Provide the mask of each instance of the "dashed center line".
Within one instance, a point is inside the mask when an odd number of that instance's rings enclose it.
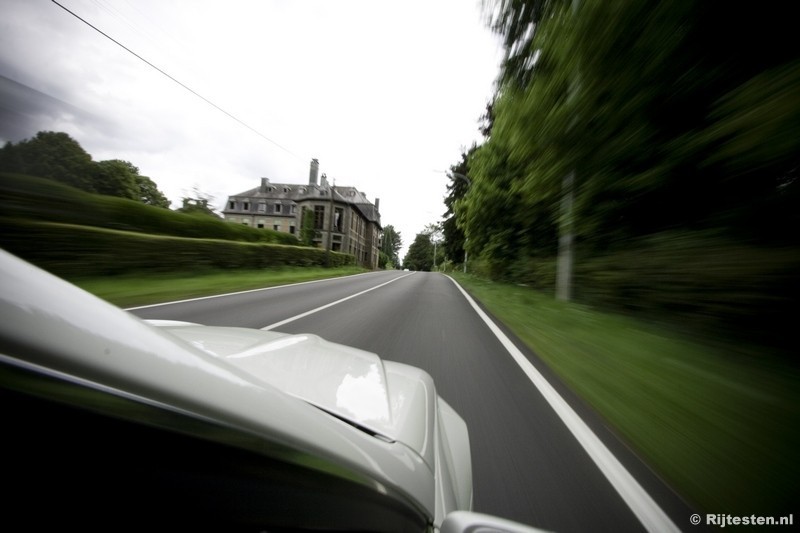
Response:
[[[318,312],[359,296],[382,287],[411,275],[412,275],[416,272],[412,272],[370,288],[316,308],[300,314],[261,328],[263,330],[270,330],[283,325]]]

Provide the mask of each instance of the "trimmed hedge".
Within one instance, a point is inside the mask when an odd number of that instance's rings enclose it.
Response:
[[[351,255],[315,248],[263,243],[251,243],[214,239],[199,239],[154,235],[57,223],[12,219],[1,219],[3,231],[0,235],[0,246],[10,252],[59,276],[67,278],[124,274],[138,272],[190,271],[207,268],[238,269],[254,269],[289,266],[343,266],[355,264],[355,258]]]
[[[221,239],[248,242],[276,243],[290,245],[300,245],[299,240],[293,235],[268,229],[259,229],[229,222],[202,214],[185,214],[127,199],[84,192],[55,181],[30,176],[7,173],[0,173],[0,214],[5,217],[29,219],[153,234],[197,238]]]

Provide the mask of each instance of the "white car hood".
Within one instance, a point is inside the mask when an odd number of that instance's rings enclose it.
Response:
[[[416,451],[432,469],[434,462],[432,441],[435,406],[435,390],[431,378],[419,369],[398,363],[383,361],[374,353],[326,341],[315,335],[308,334],[292,335],[269,331],[230,327],[216,327],[180,322],[150,320],[151,324],[161,327],[188,343],[243,370],[290,395],[299,398],[386,440],[402,442]]]

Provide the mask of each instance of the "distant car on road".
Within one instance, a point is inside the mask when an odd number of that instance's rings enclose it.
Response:
[[[5,519],[26,529],[73,526],[85,529],[131,527],[248,531],[332,529],[342,531],[465,531],[481,525],[512,531],[535,530],[471,512],[473,491],[468,429],[461,417],[438,395],[430,375],[417,368],[381,360],[378,355],[326,341],[314,335],[292,335],[242,328],[210,327],[184,322],[144,321],[0,250],[0,389],[5,407],[3,447],[7,461]]]

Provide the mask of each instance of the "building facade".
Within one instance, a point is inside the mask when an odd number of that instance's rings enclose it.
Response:
[[[265,228],[292,234],[300,238],[304,218],[308,212],[313,213],[314,246],[353,255],[359,265],[374,269],[378,268],[378,257],[382,232],[378,198],[371,204],[364,194],[353,187],[330,185],[324,174],[319,178],[319,162],[313,158],[310,168],[308,185],[272,183],[266,178],[261,178],[260,186],[229,197],[222,212],[225,220],[258,228]]]

